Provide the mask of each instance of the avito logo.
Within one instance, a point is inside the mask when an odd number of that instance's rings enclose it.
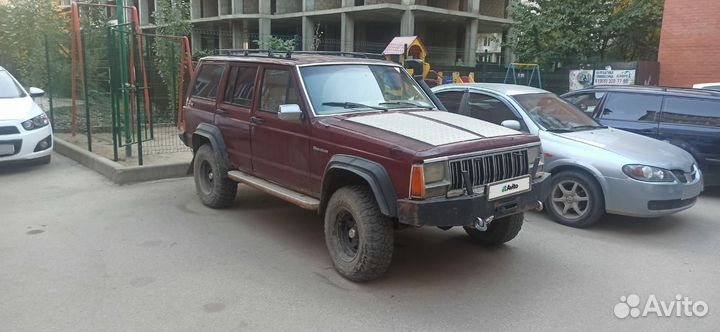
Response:
[[[505,192],[517,189],[519,188],[518,184],[509,184],[511,185],[507,185],[503,186],[502,190],[500,191]]]

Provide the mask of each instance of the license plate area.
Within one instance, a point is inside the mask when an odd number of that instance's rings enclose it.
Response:
[[[523,193],[531,191],[530,178],[528,175],[520,177],[488,184],[486,190],[488,200],[490,201]]]
[[[14,144],[0,144],[0,156],[13,155],[15,152],[15,148]]]

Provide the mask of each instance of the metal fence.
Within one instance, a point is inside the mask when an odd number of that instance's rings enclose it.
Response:
[[[136,34],[133,25],[99,26],[83,28],[81,32],[83,63],[74,62],[69,51],[70,39],[46,40],[46,66],[49,74],[46,97],[39,100],[42,107],[49,113],[56,136],[113,160],[131,164],[143,165],[148,156],[186,152],[190,150],[178,138],[177,122],[178,118],[178,100],[183,77],[179,77],[181,50],[181,43],[175,38]]]

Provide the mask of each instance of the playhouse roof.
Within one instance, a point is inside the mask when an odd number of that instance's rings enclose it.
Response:
[[[405,50],[405,44],[408,48],[417,41],[419,42],[419,38],[416,36],[404,36],[402,37],[396,37],[390,42],[382,53],[382,54],[387,55],[402,55]],[[419,45],[422,45],[421,41]]]

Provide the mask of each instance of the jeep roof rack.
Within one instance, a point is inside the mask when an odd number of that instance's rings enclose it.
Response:
[[[350,52],[336,51],[283,51],[268,49],[219,49],[217,52],[218,55],[234,56],[264,56],[272,58],[279,58],[292,59],[292,54],[309,55],[324,55],[345,56],[357,58],[376,59],[384,59],[383,55],[376,53]]]

